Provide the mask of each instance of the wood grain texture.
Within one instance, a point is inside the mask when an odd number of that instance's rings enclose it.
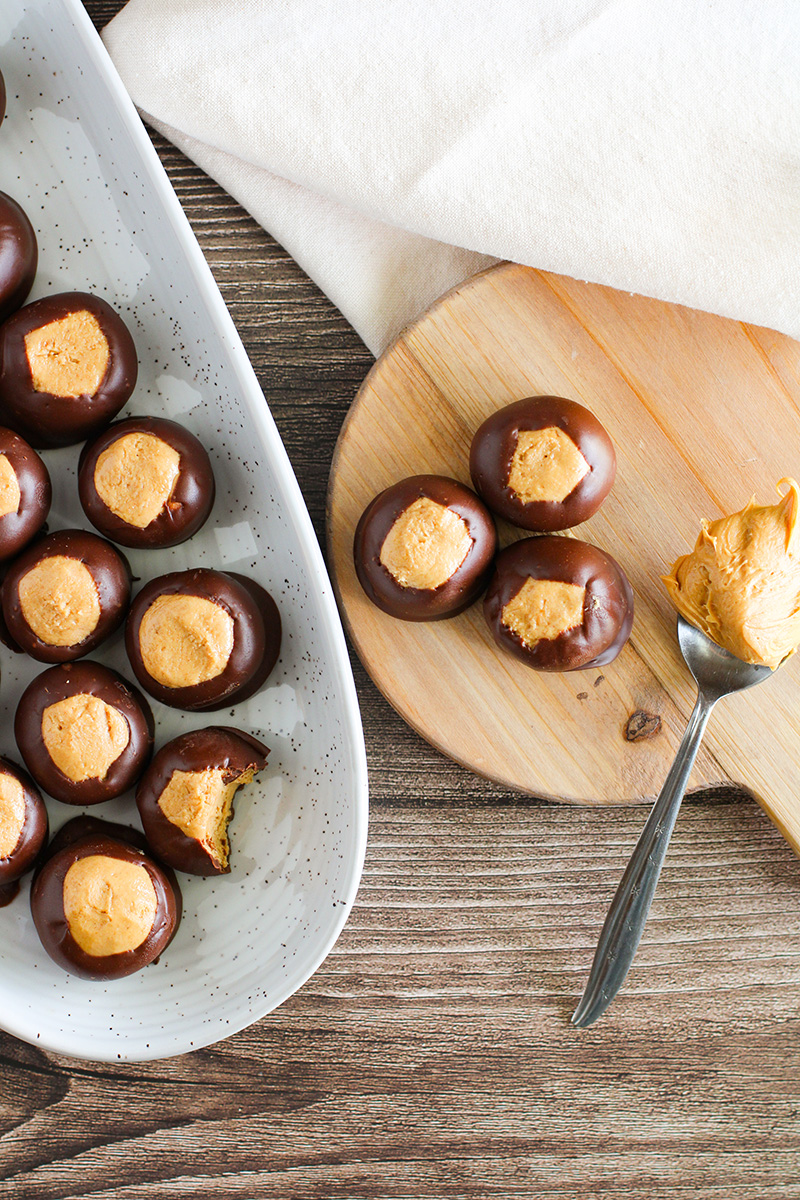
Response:
[[[439,810],[377,806],[361,899],[338,947],[301,994],[260,1024],[211,1049],[159,1064],[85,1067],[10,1041],[3,1048],[3,1080],[14,1082],[3,1098],[0,1167],[8,1195],[23,1200],[94,1196],[126,1200],[142,1197],[549,1197],[712,1197],[729,1200],[799,1195],[800,1081],[796,1068],[797,984],[800,974],[799,864],[766,819],[751,805],[725,802],[712,808],[718,836],[709,848],[707,813],[698,805],[687,810],[625,998],[604,1024],[579,1036],[566,1024],[598,931],[598,909],[609,900],[639,823],[636,810],[591,810],[592,841],[577,835],[574,809],[550,808],[544,823],[536,809],[515,805]]]
[[[378,361],[360,388],[338,440],[329,491],[328,534],[334,581],[349,633],[373,680],[406,720],[447,755],[509,787],[577,802],[617,803],[655,796],[668,771],[694,700],[695,688],[676,647],[675,616],[659,577],[696,541],[701,516],[712,518],[742,507],[754,491],[767,503],[777,481],[795,468],[800,435],[800,343],[737,322],[506,263],[477,276],[438,301]],[[476,428],[503,405],[536,394],[567,396],[588,406],[608,429],[618,453],[616,486],[597,514],[572,533],[610,552],[626,569],[635,592],[635,616],[632,638],[617,660],[600,670],[559,674],[537,673],[496,647],[479,603],[447,622],[400,622],[371,605],[355,575],[352,547],[355,524],[374,496],[404,476],[430,472],[469,482],[469,449]],[[793,661],[763,688],[729,699],[710,724],[692,778],[696,786],[735,782],[750,787],[795,846],[800,848],[800,799],[795,792],[800,733],[790,715],[800,708],[800,667]],[[658,715],[663,723],[657,736],[633,743],[624,737],[628,719],[638,710]],[[500,521],[501,547],[525,534]],[[772,367],[773,353],[791,372]]]
[[[729,792],[685,806],[640,953],[625,991],[603,1023],[578,1035],[566,1018],[582,987],[605,910],[643,821],[642,809],[570,809],[516,796],[439,756],[398,717],[354,660],[371,770],[372,816],[364,881],[351,919],[331,956],[304,988],[278,1011],[224,1043],[189,1056],[141,1066],[75,1063],[0,1035],[0,1188],[1,1200],[240,1200],[397,1200],[450,1197],[489,1200],[800,1200],[800,862],[753,802]],[[202,173],[156,137],[157,146],[223,291],[283,434],[319,533],[322,529],[327,472],[338,428],[372,360],[352,331],[277,245]],[[119,0],[90,0],[89,10],[101,27],[120,6]]]

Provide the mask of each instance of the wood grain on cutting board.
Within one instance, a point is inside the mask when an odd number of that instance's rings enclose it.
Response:
[[[777,479],[800,471],[800,344],[772,331],[510,264],[501,264],[445,296],[388,350],[367,376],[342,430],[332,468],[328,510],[329,548],[334,581],[349,634],[375,682],[408,722],[442,751],[477,772],[530,793],[567,801],[600,804],[636,801],[656,795],[674,754],[694,699],[694,687],[676,648],[673,614],[659,577],[696,540],[700,519],[739,509],[753,493],[771,503]],[[454,619],[426,624],[399,622],[371,606],[358,585],[352,563],[352,536],[359,515],[376,493],[406,475],[432,471],[469,482],[468,455],[472,433],[491,411],[522,396],[559,394],[586,404],[607,427],[618,453],[618,480],[600,512],[573,533],[611,552],[626,568],[635,592],[636,610],[632,640],[615,662],[602,669],[555,675],[537,673],[495,647],[484,623],[480,603]],[[724,700],[712,718],[690,786],[736,781],[752,791],[796,848],[800,848],[800,655],[762,688]],[[653,737],[631,742],[624,736],[628,718],[638,710],[661,717],[661,730]],[[500,523],[501,545],[525,535]]]

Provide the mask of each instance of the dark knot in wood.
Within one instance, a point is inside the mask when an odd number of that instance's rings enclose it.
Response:
[[[626,724],[624,734],[627,742],[634,742],[654,738],[661,730],[662,725],[661,717],[657,714],[638,709],[632,713]]]

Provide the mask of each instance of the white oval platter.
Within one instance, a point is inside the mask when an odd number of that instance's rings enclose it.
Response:
[[[19,896],[0,912],[0,1026],[24,1040],[63,1054],[95,1060],[141,1060],[170,1056],[218,1041],[276,1008],[311,976],[334,944],[355,898],[367,839],[367,776],[359,711],[339,618],[313,527],[273,420],[218,289],[147,135],[79,0],[0,0],[0,62],[8,92],[8,114],[0,130],[0,188],[21,202],[37,230],[41,262],[31,298],[64,290],[89,290],[107,299],[121,314],[135,337],[140,363],[139,383],[123,415],[167,415],[193,430],[211,453],[219,491],[208,526],[182,547],[129,554],[134,573],[144,581],[171,570],[202,564],[247,574],[271,591],[281,610],[285,635],[279,664],[261,694],[235,708],[204,716],[179,713],[154,703],[157,747],[183,730],[216,723],[237,725],[263,738],[272,749],[268,771],[240,795],[232,831],[232,873],[214,880],[181,875],[185,914],[176,938],[158,962],[131,977],[105,984],[67,975],[52,963],[39,944],[29,913],[27,880]],[[18,760],[12,729],[16,700],[42,666],[0,648],[0,752]],[[43,454],[55,482],[50,528],[89,527],[77,501],[75,475],[79,446]],[[140,827],[131,794],[91,810],[94,815]],[[93,657],[131,677],[120,635]],[[79,810],[47,800],[53,831]]]

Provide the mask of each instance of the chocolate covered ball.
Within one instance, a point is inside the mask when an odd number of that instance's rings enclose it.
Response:
[[[14,732],[22,758],[38,786],[62,803],[89,806],[123,794],[137,782],[151,757],[154,735],[152,711],[141,693],[115,672],[99,664],[87,661],[53,666],[35,678],[23,693],[15,715]]]
[[[17,647],[41,662],[63,662],[82,657],[111,635],[123,623],[130,599],[130,572],[127,562],[111,544],[94,534],[79,530],[62,530],[39,539],[12,562],[0,589],[3,617],[9,640]]]
[[[170,706],[191,711],[214,711],[250,697],[261,687],[277,661],[281,640],[281,620],[276,604],[264,589],[242,575],[199,568],[160,576],[146,585],[134,599],[126,624],[126,648],[133,671],[142,687],[158,700]]]
[[[450,617],[464,610],[478,597],[486,585],[496,547],[496,533],[493,519],[483,503],[470,489],[453,479],[432,475],[419,475],[400,481],[377,496],[364,511],[356,529],[353,554],[357,577],[370,601],[391,616],[410,621],[425,621]]]
[[[570,400],[550,395],[523,399],[494,412],[475,432],[470,451],[470,472],[477,491],[495,514],[524,529],[545,532],[562,530],[585,522],[600,506],[613,485],[616,471],[615,451],[606,430],[588,409]]]
[[[209,727],[181,735],[166,744],[156,755],[137,787],[136,801],[148,842],[159,859],[178,870],[204,876],[229,873],[230,846],[227,831],[232,818],[235,793],[266,766],[269,750],[265,745],[244,731],[226,727]]]
[[[39,448],[70,445],[99,433],[117,414],[132,394],[138,371],[136,351],[130,333],[118,314],[103,300],[90,294],[74,292],[50,296],[26,305],[0,326],[0,419]]]
[[[80,458],[78,486],[81,503],[89,520],[105,536],[128,547],[149,548],[172,546],[185,541],[200,529],[210,514],[215,496],[215,481],[208,454],[195,436],[175,422],[160,418],[145,417],[128,419],[114,424],[84,448]]]
[[[6,561],[20,552],[40,530],[45,522],[50,508],[52,491],[49,473],[40,456],[20,437],[9,429],[0,426],[0,562]]]
[[[30,221],[21,206],[9,196],[0,191],[0,322],[4,321],[24,303],[33,284],[38,262],[38,247],[35,233]]]
[[[148,965],[167,948],[179,924],[182,907],[181,894],[173,873],[149,857],[131,829],[79,817],[56,835],[59,848],[48,857],[34,879],[31,891],[31,913],[42,944],[52,959],[65,970],[87,979],[108,980],[130,975]]]
[[[589,543],[566,537],[542,536],[520,540],[499,553],[484,603],[485,618],[498,644],[535,669],[555,672],[600,667],[616,658],[630,635],[633,617],[633,593],[624,570],[611,556]]]
[[[26,771],[4,757],[0,757],[0,888],[12,884],[33,867],[47,839],[48,827],[48,816],[41,794]]]

